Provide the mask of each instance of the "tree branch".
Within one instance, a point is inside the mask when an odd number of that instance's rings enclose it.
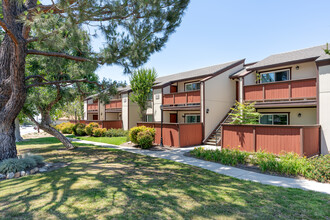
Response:
[[[30,75],[32,76],[27,76],[25,79],[25,81],[27,81],[34,78],[38,78],[44,80],[45,81],[49,81],[47,80],[42,76],[40,75]]]
[[[38,55],[54,57],[58,57],[72,60],[82,62],[90,61],[89,59],[81,57],[73,56],[64,53],[54,52],[49,52],[34,50],[28,50],[27,54]]]
[[[14,42],[17,46],[18,43],[18,40],[14,33],[12,32],[8,26],[5,21],[0,18],[0,25],[9,36]]]
[[[78,80],[70,80],[54,81],[49,81],[41,83],[37,83],[28,85],[27,88],[43,86],[48,85],[58,85],[65,84],[82,83],[82,82],[94,84],[102,87],[104,87],[97,82],[95,81],[90,81],[86,79],[82,79]]]
[[[48,113],[52,108],[52,107],[62,99],[62,97],[60,85],[56,85],[57,90],[57,94],[55,99],[47,105],[46,109],[45,109]]]

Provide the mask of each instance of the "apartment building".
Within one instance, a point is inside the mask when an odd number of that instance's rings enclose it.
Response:
[[[160,143],[161,131],[161,120],[163,124],[163,139],[164,145],[180,147],[204,144],[220,145],[231,148],[239,146],[242,150],[253,151],[265,150],[277,153],[284,151],[291,151],[310,156],[321,152],[325,154],[329,152],[330,140],[330,117],[327,113],[330,104],[330,57],[324,53],[325,45],[315,47],[284,53],[272,55],[256,63],[244,64],[245,59],[190,71],[165,76],[157,78],[149,99],[146,119],[141,123],[137,104],[131,102],[129,97],[132,93],[130,87],[121,88],[119,95],[112,98],[109,104],[105,105],[90,97],[85,101],[85,119],[89,121],[95,120],[107,127],[121,127],[126,130],[138,125],[145,125],[156,129],[156,143]],[[261,114],[260,125],[231,125],[229,113],[236,100],[243,103],[254,102],[257,111]]]
[[[330,107],[330,98],[329,94],[330,86],[329,66],[330,62],[330,57],[324,53],[325,45],[284,53],[272,55],[252,65],[247,66],[241,71],[231,76],[231,78],[237,80],[239,85],[239,100],[244,103],[249,102],[255,102],[255,108],[261,114],[260,121],[261,126],[224,126],[223,146],[237,146],[239,145],[249,151],[265,150],[264,146],[271,147],[273,152],[279,153],[282,151],[292,151],[311,156],[320,152],[328,153],[329,149],[328,144],[330,140],[329,125],[330,121],[326,109]],[[241,137],[243,133],[245,138]]]

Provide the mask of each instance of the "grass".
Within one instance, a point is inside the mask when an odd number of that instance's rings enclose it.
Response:
[[[49,162],[67,162],[69,166],[50,172],[16,179],[0,181],[0,219],[108,219],[112,218],[119,219],[260,219],[328,219],[330,215],[330,195],[314,192],[270,186],[252,182],[239,180],[199,168],[166,160],[139,155],[112,149],[80,144],[76,150],[68,151],[53,138],[41,138],[24,142],[18,146],[20,154],[29,152],[41,155]]]
[[[96,137],[84,136],[82,137],[74,136],[74,138],[82,140],[92,141],[97,142],[111,144],[116,145],[120,145],[126,142],[127,142],[127,137]]]

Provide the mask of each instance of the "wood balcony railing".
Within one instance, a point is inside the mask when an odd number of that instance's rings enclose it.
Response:
[[[182,92],[176,93],[164,94],[163,97],[163,105],[184,105],[186,106],[190,104],[200,104],[201,101],[200,90],[196,91]]]
[[[117,109],[121,109],[122,107],[122,100],[120,99],[118,100],[111,100],[110,103],[105,106],[106,110]]]
[[[316,99],[317,93],[316,81],[315,77],[310,79],[295,80],[276,82],[261,84],[244,86],[244,100],[249,102],[253,101],[257,102],[278,101],[289,101],[309,99]]]
[[[97,111],[98,109],[98,103],[94,103],[92,104],[88,104],[87,106],[87,110],[90,111]]]

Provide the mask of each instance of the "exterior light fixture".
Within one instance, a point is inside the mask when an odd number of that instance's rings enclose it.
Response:
[[[207,108],[206,111],[207,115],[209,112],[209,108]]]
[[[301,113],[298,113],[298,114],[299,119],[302,115]]]
[[[298,66],[296,66],[296,70],[299,70],[300,67]]]

